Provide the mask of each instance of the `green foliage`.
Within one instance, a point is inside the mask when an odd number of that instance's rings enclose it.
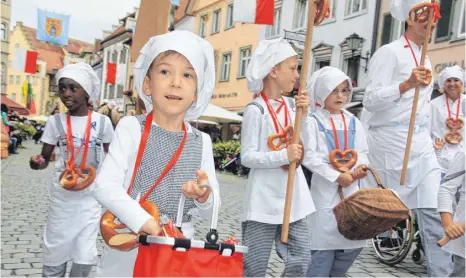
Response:
[[[240,141],[238,140],[232,140],[228,141],[221,141],[214,144],[213,145],[213,151],[214,157],[224,157],[228,154],[229,155],[233,155],[235,152],[240,151]]]
[[[20,130],[21,130],[27,133],[27,134],[32,136],[36,134],[37,131],[36,130],[33,126],[22,124],[24,123],[16,123],[13,125],[15,129]]]

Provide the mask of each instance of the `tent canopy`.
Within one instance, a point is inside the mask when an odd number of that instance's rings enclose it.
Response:
[[[5,104],[8,106],[9,110],[17,112],[20,115],[24,115],[22,116],[29,115],[30,115],[30,111],[23,106],[19,104],[14,101],[3,95],[1,97],[1,103]]]
[[[218,106],[209,103],[207,108],[205,112],[198,118],[199,120],[208,121],[219,123],[223,123],[242,122],[243,118],[239,115],[235,113],[229,111]]]

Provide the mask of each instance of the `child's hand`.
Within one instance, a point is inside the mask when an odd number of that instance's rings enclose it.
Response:
[[[301,144],[292,144],[288,146],[287,151],[288,159],[290,163],[296,162],[300,160],[302,158],[303,152],[303,148]]]
[[[345,188],[351,185],[354,181],[354,179],[351,173],[349,172],[343,172],[345,173],[341,173],[338,178],[337,181],[341,186]]]
[[[441,150],[443,147],[445,143],[445,141],[443,139],[437,138],[436,137],[435,142],[434,146],[433,146],[435,150]]]
[[[299,92],[299,94],[295,96],[295,103],[297,108],[302,108],[303,110],[303,117],[307,117],[308,116],[309,104],[309,98],[308,94],[306,90],[302,90],[304,91]]]
[[[45,167],[45,159],[41,156],[43,155],[35,155],[37,156],[32,156],[30,160],[30,165],[31,169],[38,170],[44,169]]]
[[[464,235],[465,231],[465,223],[455,223],[445,228],[445,234],[451,239],[456,239]]]
[[[195,172],[197,176],[197,181],[188,181],[187,183],[183,184],[182,189],[183,194],[188,198],[190,198],[194,199],[198,202],[201,203],[205,203],[207,200],[211,192],[211,189],[207,187],[201,187],[202,185],[206,185],[210,182],[208,180],[208,176],[203,170],[199,170]]]
[[[361,179],[367,176],[367,171],[363,170],[367,168],[367,165],[359,165],[353,173],[352,175],[355,180]]]

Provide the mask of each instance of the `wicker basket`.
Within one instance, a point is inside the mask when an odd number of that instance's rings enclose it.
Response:
[[[368,168],[376,180],[379,188],[363,189],[358,191],[346,198],[343,197],[341,186],[339,188],[339,193],[342,200],[333,210],[335,215],[339,232],[346,238],[350,240],[364,240],[373,238],[375,236],[388,230],[400,222],[409,218],[409,209],[394,192],[384,188],[373,169]]]

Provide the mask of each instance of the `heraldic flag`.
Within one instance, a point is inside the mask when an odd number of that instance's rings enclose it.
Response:
[[[70,16],[45,11],[38,9],[38,15],[37,34],[36,39],[40,41],[44,41],[62,45],[68,45],[68,38],[69,20]]]

